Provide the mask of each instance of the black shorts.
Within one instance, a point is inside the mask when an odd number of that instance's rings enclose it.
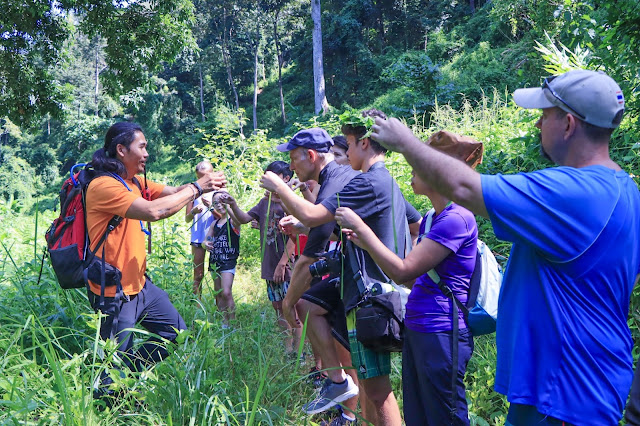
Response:
[[[209,267],[209,271],[218,271],[220,272],[225,271],[229,271],[235,269],[237,265],[237,259],[230,259],[222,261],[216,261],[210,258]]]
[[[325,315],[331,326],[334,338],[348,350],[350,350],[346,320],[346,315],[344,306],[340,292],[340,278],[327,278],[315,284],[300,297],[305,300],[321,307],[329,313]]]

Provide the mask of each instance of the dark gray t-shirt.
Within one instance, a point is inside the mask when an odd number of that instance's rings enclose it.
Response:
[[[280,232],[278,225],[280,221],[285,215],[281,202],[272,199],[270,204],[268,197],[263,197],[247,214],[259,222],[260,236],[260,248],[264,247],[264,253],[262,254],[261,271],[261,278],[267,280],[273,280],[275,270],[286,248],[288,237]],[[290,281],[290,268],[286,268],[285,281]]]
[[[407,230],[407,204],[397,184],[386,168],[383,161],[372,164],[368,171],[355,177],[338,193],[333,195],[322,201],[322,205],[326,207],[331,213],[335,213],[338,207],[348,207],[358,214],[384,244],[400,257],[404,259]],[[351,244],[361,271],[373,280],[387,282],[388,278],[367,252],[349,242],[346,243]],[[352,274],[345,273],[343,278],[345,307],[349,311],[359,299],[360,295]],[[351,264],[348,259],[345,264]],[[347,254],[352,250],[346,250]]]
[[[319,179],[320,189],[315,204],[319,204],[329,197],[333,196],[355,177],[361,174],[359,171],[353,170],[350,166],[340,165],[333,161],[324,167],[320,174]],[[308,238],[303,254],[308,257],[317,257],[316,255],[325,251],[328,241],[336,226],[336,222],[332,221],[311,229]]]

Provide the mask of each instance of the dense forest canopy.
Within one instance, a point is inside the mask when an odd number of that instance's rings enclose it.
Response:
[[[86,158],[97,147],[106,127],[115,120],[124,119],[139,121],[152,141],[153,158],[165,149],[176,158],[193,158],[208,135],[227,134],[229,138],[244,137],[260,128],[273,137],[284,137],[314,118],[314,95],[311,2],[294,0],[165,0],[161,1],[7,0],[0,19],[0,117],[4,116],[0,139],[0,184],[3,199],[8,202],[46,191],[73,162]],[[326,100],[333,111],[374,106],[394,116],[428,118],[438,103],[458,108],[465,102],[477,102],[495,90],[503,97],[517,87],[539,84],[542,76],[574,66],[605,70],[620,82],[627,100],[629,131],[618,132],[626,147],[635,136],[637,98],[640,28],[640,7],[635,0],[610,1],[444,0],[325,0],[321,2],[322,44]],[[27,174],[17,184],[6,177]]]

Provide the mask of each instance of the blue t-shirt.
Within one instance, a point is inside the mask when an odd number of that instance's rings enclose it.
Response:
[[[474,270],[477,252],[477,227],[474,215],[468,210],[452,202],[439,214],[433,218],[430,230],[423,236],[425,229],[424,219],[420,229],[421,238],[427,238],[448,248],[452,252],[434,268],[444,284],[451,288],[456,297],[464,304],[467,302],[470,280]],[[452,300],[444,295],[437,284],[426,273],[417,278],[411,290],[406,307],[405,326],[414,331],[426,333],[432,333],[453,330]],[[463,311],[458,309],[459,319],[459,329],[467,328]]]
[[[506,176],[482,176],[482,187],[485,204],[497,237],[513,243],[500,296],[497,329],[497,366],[495,390],[507,395],[509,402],[536,406],[539,412],[571,423],[613,425],[619,422],[629,390],[632,377],[632,341],[627,322],[630,298],[635,278],[640,271],[640,194],[634,181],[624,172],[617,172],[599,165],[582,168],[558,167],[531,173]]]

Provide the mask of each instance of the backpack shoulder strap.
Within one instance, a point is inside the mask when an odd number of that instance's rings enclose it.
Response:
[[[115,178],[111,173],[93,169],[91,165],[87,164],[78,176],[78,180],[82,188],[82,202],[84,210],[85,220],[85,224],[87,219],[86,196],[86,192],[91,181],[98,177],[104,176],[108,176]],[[84,247],[87,247],[90,253],[90,258],[88,255],[85,259],[85,264],[88,264],[95,256],[99,249],[105,242],[110,232],[112,232],[122,221],[124,218],[118,215],[114,215],[109,221],[105,230],[94,250],[90,250],[90,241],[88,233],[88,229],[85,228],[87,243]]]
[[[482,279],[482,274],[483,270],[482,265],[482,255],[479,249],[476,253],[476,259],[474,269],[471,277],[469,287],[468,297],[466,305],[468,309],[472,309],[477,300],[479,292]]]
[[[138,179],[134,176],[132,179],[133,182],[140,191],[142,194],[143,190],[142,187]]]
[[[433,282],[437,284],[443,294],[448,298],[454,301],[458,308],[463,311],[464,315],[467,316],[469,312],[469,308],[467,306],[474,306],[468,304],[465,306],[455,295],[450,287],[441,281],[439,274],[433,269],[426,272]],[[431,209],[425,216],[421,225],[419,241],[427,235],[430,230],[435,214],[435,209]],[[476,288],[475,292],[474,305],[478,290]],[[478,274],[477,280],[479,285],[480,279],[480,274]],[[477,267],[479,260],[477,255],[476,262],[476,267]],[[475,275],[475,268],[471,278],[473,281],[473,276]],[[469,290],[471,294],[471,282],[470,284]]]

